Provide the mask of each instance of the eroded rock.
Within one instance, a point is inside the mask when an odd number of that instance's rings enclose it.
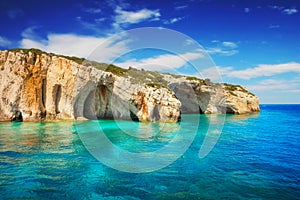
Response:
[[[139,70],[132,68],[128,70],[109,65],[111,73],[99,67],[104,67],[98,63],[98,69],[93,66],[95,62],[77,63],[82,59],[74,59],[45,53],[4,51],[0,51],[0,120],[19,120],[30,121],[53,120],[88,119],[123,119],[139,121],[156,121],[175,122],[180,121],[180,113],[226,113],[239,114],[255,112],[259,111],[259,99],[241,86],[226,84],[216,84],[208,80],[201,80],[196,78]],[[11,104],[18,108],[18,112],[12,111]]]
[[[0,88],[1,93],[0,106],[0,120],[8,120],[13,114],[9,105],[17,105],[24,121],[56,120],[83,119],[130,119],[137,117],[135,120],[142,121],[177,121],[180,114],[180,102],[174,97],[172,92],[165,88],[159,89],[143,85],[131,83],[126,77],[118,76],[112,73],[97,69],[91,66],[85,66],[68,59],[54,55],[38,54],[31,52],[27,53],[6,51],[0,51],[0,61],[1,65],[0,78],[1,83]],[[16,119],[20,114],[14,113]]]

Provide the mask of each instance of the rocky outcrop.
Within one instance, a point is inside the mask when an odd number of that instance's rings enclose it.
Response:
[[[145,85],[133,84],[126,78],[118,76],[112,73],[97,69],[91,66],[86,66],[60,56],[44,54],[46,53],[39,54],[29,51],[29,53],[5,51],[0,51],[0,79],[1,83],[0,88],[1,95],[0,104],[0,120],[10,120],[15,114],[15,110],[18,110],[24,121],[50,120],[87,119],[99,119],[103,118],[126,119],[131,119],[139,121],[178,121],[180,114],[180,102],[174,97],[174,93],[165,87],[157,88]]]
[[[171,91],[165,88],[161,88],[159,89],[154,87],[150,87],[144,91],[139,91],[132,94],[130,100],[130,105],[134,106],[129,110],[134,111],[131,113],[132,119],[137,119],[140,121],[170,121],[170,122],[174,121],[178,121],[180,116],[180,108],[181,104]]]
[[[240,86],[225,84],[216,84],[195,78],[133,69],[129,70],[118,68],[114,66],[90,62],[82,63],[82,59],[54,55],[38,51],[0,51],[0,120],[17,120],[21,118],[25,121],[81,119],[124,119],[140,121],[163,121],[174,122],[180,120],[180,113],[227,113],[240,114],[259,111],[258,98]]]
[[[243,114],[255,112],[260,112],[259,101],[258,97],[251,93],[241,86],[237,85],[221,84],[215,84],[210,82],[206,83],[205,81],[199,79],[197,80],[186,80],[178,82],[174,82],[169,85],[175,93],[175,94],[182,103],[182,113],[194,113],[215,114],[219,114],[223,113],[230,114]]]

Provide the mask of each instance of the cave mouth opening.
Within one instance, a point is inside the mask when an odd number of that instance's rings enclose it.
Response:
[[[205,114],[203,110],[202,110],[200,106],[199,107],[199,112],[197,113],[204,114]]]
[[[45,119],[47,115],[46,106],[46,92],[47,81],[44,77],[44,79],[42,79],[41,96],[41,104],[42,104],[41,106],[40,119],[43,120]]]
[[[139,122],[139,119],[135,113],[130,110],[130,116],[131,120],[135,122]]]
[[[155,105],[154,110],[153,108],[152,119],[155,121],[159,121],[161,117],[160,116],[159,109],[158,105]]]
[[[98,117],[96,117],[95,102],[95,90],[92,90],[87,96],[84,102],[83,109],[83,113],[82,113],[84,118],[86,118],[92,120],[98,119]]]
[[[184,82],[182,83],[173,83],[168,85],[168,88],[172,90],[173,91],[175,95],[174,95],[181,103],[181,110],[180,108],[181,114],[202,114],[204,113],[200,106],[200,101],[197,97],[197,95],[193,87],[190,83]]]
[[[42,81],[42,104],[45,110],[46,100],[46,87],[47,81],[48,80],[44,79]]]
[[[235,114],[234,110],[230,107],[228,106],[225,107],[226,111],[225,113],[228,114]]]
[[[11,117],[11,121],[14,122],[23,122],[23,119],[22,112],[18,110],[14,110],[16,111],[13,111],[13,116]]]
[[[99,85],[94,89],[89,92],[85,99],[83,103],[83,110],[82,114],[84,118],[95,120],[98,119],[113,119],[112,109],[111,107],[112,93],[106,85]]]
[[[56,84],[55,86],[54,84],[53,92],[53,96],[55,108],[55,113],[58,114],[60,113],[59,105],[61,98],[62,92],[62,88],[60,84]]]

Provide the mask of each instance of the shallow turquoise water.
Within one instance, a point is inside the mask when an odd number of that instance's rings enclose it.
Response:
[[[122,121],[91,121],[78,123],[68,122],[42,123],[0,123],[0,199],[171,199],[299,199],[300,195],[300,105],[262,105],[262,113],[243,116],[222,115],[214,116],[201,116],[199,121],[199,115],[183,115],[183,121],[179,124],[143,123],[144,124]],[[121,149],[135,153],[156,152],[174,142],[179,148],[168,152],[161,152],[156,155],[154,165],[162,159],[177,160],[161,169],[146,173],[129,173],[118,171],[103,164],[93,157],[83,144],[84,142],[90,148],[97,147],[98,141],[94,138],[100,126],[111,142]],[[102,150],[110,161],[123,169],[124,161],[120,160],[118,151],[109,151],[102,146]],[[203,158],[199,158],[199,151],[205,140],[211,145],[217,142],[210,152]],[[218,136],[216,129],[222,128],[224,116],[225,118],[222,134]],[[184,152],[185,145],[192,141],[191,145]],[[210,135],[204,139],[208,130]],[[132,164],[138,166],[138,164],[128,160]]]

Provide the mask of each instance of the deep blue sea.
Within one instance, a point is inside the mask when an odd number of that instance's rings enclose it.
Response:
[[[300,199],[300,105],[261,105],[261,113],[246,115],[183,115],[180,123],[140,123],[134,122],[105,120],[76,122],[18,123],[0,123],[0,199],[179,199]]]

